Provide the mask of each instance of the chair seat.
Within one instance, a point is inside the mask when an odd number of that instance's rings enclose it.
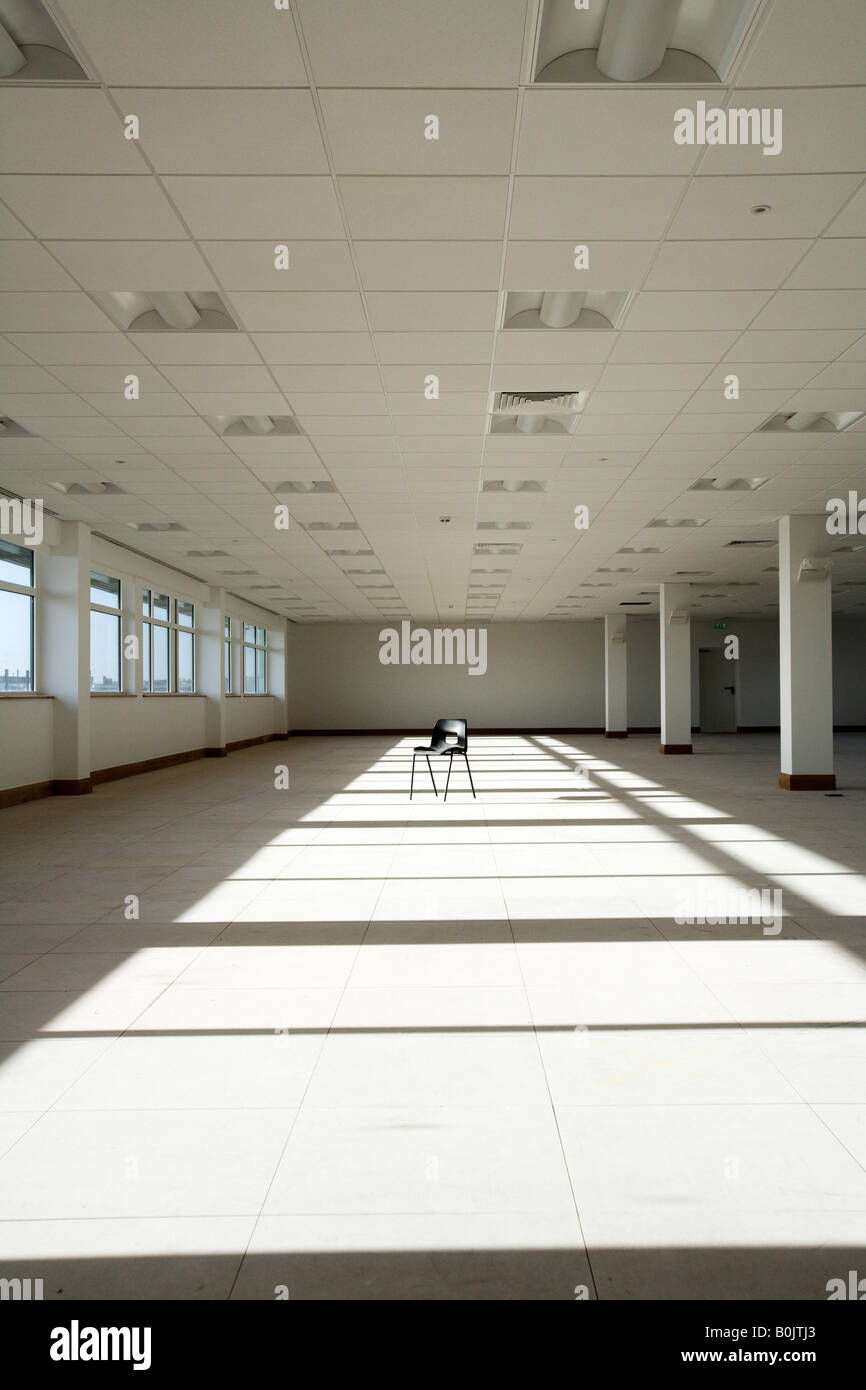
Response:
[[[455,751],[460,751],[455,749],[454,745],[449,746],[414,746],[413,753],[428,755],[441,755]]]

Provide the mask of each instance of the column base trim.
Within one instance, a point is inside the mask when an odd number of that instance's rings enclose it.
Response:
[[[666,744],[662,743],[659,750],[661,754],[693,754],[693,748],[691,744]]]
[[[91,777],[77,779],[53,779],[51,786],[53,795],[62,796],[90,794],[93,789],[93,782]]]
[[[218,747],[211,747],[205,748],[204,753],[205,758],[219,758],[226,757],[228,753],[226,745]]]
[[[626,738],[628,737],[628,731],[620,731],[606,730],[604,734],[605,738],[617,739]]]
[[[790,790],[836,790],[836,774],[799,774],[779,773],[778,784],[781,789]]]

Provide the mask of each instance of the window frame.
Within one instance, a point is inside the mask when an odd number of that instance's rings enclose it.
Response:
[[[198,655],[197,650],[197,606],[194,601],[174,596],[148,586],[141,586],[141,603],[142,647],[141,694],[148,696],[197,696]],[[154,690],[154,629],[165,629],[169,633],[167,647],[168,669],[165,690]],[[180,665],[180,634],[191,636],[192,684],[189,690],[178,689]],[[154,616],[154,596],[166,600],[168,617],[164,619]],[[179,621],[179,608],[187,604],[191,611],[191,624]]]
[[[98,612],[117,619],[117,659],[118,685],[116,690],[94,688],[92,663],[93,651],[93,640],[92,615],[90,629],[90,694],[118,695],[124,693],[123,644],[123,616],[124,580],[119,576],[106,574],[100,571],[90,571],[90,613]],[[94,577],[109,580],[119,585],[117,607],[96,603],[92,597]]]
[[[269,694],[269,633],[267,628],[242,621],[242,645],[241,674],[242,694],[248,697],[265,696]],[[247,690],[246,659],[247,650],[253,651],[255,689]],[[261,652],[263,659],[261,663],[263,669],[263,688],[259,690],[259,656]],[[253,641],[248,640],[247,634],[248,630],[253,632]],[[263,639],[259,640],[259,633],[263,634]]]
[[[35,550],[30,547],[20,545],[1,536],[5,544],[24,554],[29,554],[31,560],[30,569],[31,585],[22,585],[0,578],[0,587],[3,591],[30,598],[29,645],[30,685],[24,690],[0,692],[5,696],[27,696],[37,694],[37,681],[36,660],[37,648],[36,635],[37,613],[37,559]]]

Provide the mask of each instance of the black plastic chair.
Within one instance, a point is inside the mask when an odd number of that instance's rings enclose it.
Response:
[[[438,794],[430,760],[431,756],[449,756],[449,765],[444,798],[447,799],[454,754],[464,757],[474,800],[476,796],[467,752],[468,742],[467,723],[465,719],[438,719],[434,727],[429,746],[415,746],[413,753],[412,770],[410,785],[410,800],[412,799],[414,783],[415,760],[419,756],[425,756],[433,785],[434,793],[438,798]],[[448,743],[448,735],[456,735],[456,742]]]

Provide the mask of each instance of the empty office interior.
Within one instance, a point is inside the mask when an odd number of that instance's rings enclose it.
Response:
[[[820,1300],[863,1297],[866,1286],[866,187],[864,172],[866,8],[857,0],[0,0],[0,1273],[4,1298],[234,1300]]]

